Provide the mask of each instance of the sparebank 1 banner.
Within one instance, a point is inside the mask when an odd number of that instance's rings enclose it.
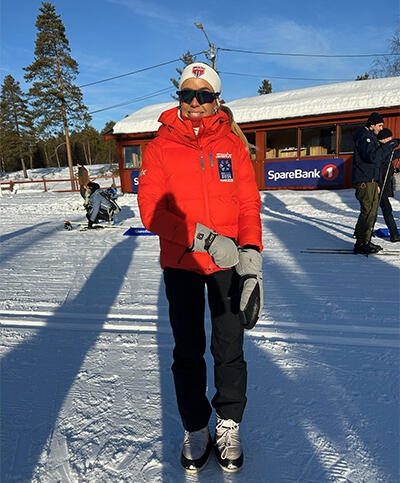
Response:
[[[139,183],[138,181],[140,170],[132,170],[131,173],[132,193],[137,193],[138,191],[138,187]]]
[[[265,162],[265,187],[316,187],[339,186],[344,184],[344,158],[329,158],[327,159],[316,159],[288,161]]]

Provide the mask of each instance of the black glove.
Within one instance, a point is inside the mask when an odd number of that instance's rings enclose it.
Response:
[[[189,251],[196,252],[208,252],[217,266],[221,268],[230,268],[236,265],[239,261],[238,243],[234,239],[218,234],[214,231],[199,223],[196,224],[196,230],[193,243]]]
[[[254,327],[262,311],[263,305],[262,263],[262,255],[255,249],[245,247],[239,249],[239,262],[235,267],[237,274],[241,277],[240,284],[240,303],[239,312],[242,323],[246,329],[250,329]]]
[[[389,141],[386,143],[384,144],[390,147],[390,149],[395,149],[400,143],[400,139],[396,138],[393,138],[393,139]]]

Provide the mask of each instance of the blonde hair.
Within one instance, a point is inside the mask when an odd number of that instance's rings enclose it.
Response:
[[[220,110],[227,114],[230,124],[232,132],[240,138],[243,142],[248,152],[250,152],[250,145],[246,137],[241,129],[234,119],[233,114],[230,108],[224,104],[220,104],[219,107]]]

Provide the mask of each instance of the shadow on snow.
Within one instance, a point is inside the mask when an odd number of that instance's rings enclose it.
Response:
[[[76,297],[63,305],[55,312],[54,316],[47,319],[47,327],[36,331],[31,337],[6,354],[2,361],[1,409],[2,415],[2,465],[1,469],[2,481],[30,481],[46,443],[51,436],[60,410],[88,352],[94,345],[102,329],[102,325],[119,292],[131,260],[136,241],[129,237],[110,249],[97,265]],[[62,319],[62,313],[73,312],[77,304],[81,312],[90,314],[94,312],[100,316],[94,320],[87,319],[88,331],[53,330]],[[18,479],[18,475],[24,475],[24,480]],[[126,256],[120,256],[121,249]]]

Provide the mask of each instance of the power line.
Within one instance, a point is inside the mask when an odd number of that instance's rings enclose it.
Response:
[[[328,78],[324,79],[318,78],[301,78],[285,77],[264,75],[250,74],[219,71],[220,74],[233,75],[266,79],[266,78],[271,79],[297,80],[326,81],[351,81],[355,79],[348,79]],[[121,103],[110,106],[93,111],[89,112],[89,114],[93,114],[104,111],[120,107],[151,98],[175,89],[174,87],[168,87],[158,91]]]
[[[216,50],[223,51],[263,55],[284,56],[307,57],[320,57],[335,58],[342,57],[346,58],[359,57],[369,57],[393,55],[400,55],[398,54],[334,54],[336,55],[320,54],[286,53],[253,51],[241,49],[235,49],[216,47]],[[292,77],[271,76],[251,74],[228,72],[218,71],[222,74],[260,78],[281,79],[285,80],[318,81],[326,82],[333,81],[350,81],[355,79],[341,78],[314,78]],[[166,65],[182,60],[182,58],[179,58],[158,64],[115,76],[85,84],[79,86],[79,88],[90,86],[142,72]],[[112,109],[157,96],[173,89],[171,86],[152,93],[148,95],[139,97],[122,103],[117,104],[93,111],[89,112],[89,114],[93,114]],[[209,51],[202,51],[191,55],[196,56],[207,53]]]
[[[242,76],[259,78],[268,79],[276,79],[291,80],[314,81],[351,81],[356,79],[342,78],[314,78],[292,77],[284,77],[276,76],[262,75],[250,74],[230,72],[219,71],[220,74],[224,74]]]
[[[284,56],[307,57],[335,58],[374,57],[381,56],[400,55],[400,54],[383,53],[369,54],[337,54],[333,55],[325,54],[315,54],[293,53],[266,52],[260,51],[255,51],[240,49],[235,49],[219,47],[216,47],[216,50],[228,52],[232,52],[254,54],[261,55]],[[163,66],[182,60],[180,57],[172,60],[140,69],[115,76],[92,82],[80,85],[79,88],[86,87],[109,81],[142,72]],[[208,51],[202,51],[191,55],[196,56],[208,53]],[[295,80],[309,80],[300,78]],[[315,79],[308,79],[313,80]]]
[[[138,73],[149,70],[166,65],[182,60],[183,59],[179,58],[177,59],[176,59],[165,62],[133,71],[119,75],[96,81],[78,86],[80,88],[89,86],[120,78]],[[200,55],[207,52],[208,51],[201,51],[201,52],[193,54],[191,55],[195,56]]]
[[[396,55],[400,55],[400,54],[383,53],[365,54],[315,54],[293,53],[269,52],[257,51],[253,51],[241,49],[236,49],[217,47],[216,49],[221,51],[232,52],[244,53],[264,55],[281,56],[307,57],[315,57],[338,58],[368,57],[387,56]]]
[[[169,87],[156,91],[150,94],[143,96],[121,103],[103,108],[93,111],[89,112],[89,114],[92,114],[119,107],[127,105],[136,102],[150,98],[155,97],[161,94],[176,89],[173,87]]]

